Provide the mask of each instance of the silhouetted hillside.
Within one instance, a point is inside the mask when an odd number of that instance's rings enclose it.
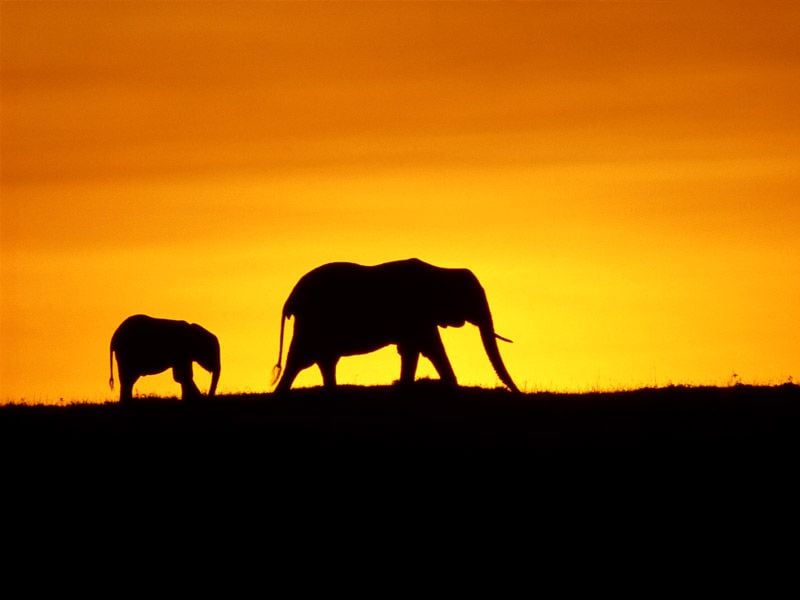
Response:
[[[673,538],[683,549],[691,535],[713,531],[717,543],[766,527],[778,532],[796,511],[795,474],[800,453],[800,387],[673,388],[616,393],[516,395],[502,390],[450,389],[426,381],[409,389],[390,387],[295,390],[285,397],[265,395],[223,396],[191,406],[174,399],[137,401],[131,405],[0,406],[0,471],[6,497],[18,508],[6,517],[34,509],[34,521],[19,521],[22,528],[48,514],[53,521],[70,524],[80,537],[87,526],[114,531],[123,523],[133,531],[174,527],[176,521],[197,536],[207,535],[209,522],[220,531],[248,532],[260,526],[257,544],[273,544],[278,531],[305,552],[314,536],[328,535],[338,545],[359,530],[383,539],[379,527],[387,526],[418,549],[432,532],[449,531],[445,538],[458,546],[481,534],[503,532],[513,536],[526,526],[525,543],[572,553],[578,539],[593,538],[602,546],[626,533],[636,540],[634,548],[662,548],[660,540]]]
[[[426,452],[456,456],[479,456],[499,452],[519,456],[628,456],[647,457],[757,455],[795,453],[800,447],[800,390],[799,386],[706,388],[675,387],[614,393],[561,394],[544,393],[516,395],[504,391],[472,388],[451,389],[424,382],[407,389],[396,387],[342,387],[332,393],[321,388],[297,390],[282,398],[268,394],[225,396],[189,405],[174,399],[141,399],[126,407],[116,403],[57,406],[0,406],[0,434],[7,458],[56,448],[56,454],[77,448],[98,452],[152,452],[157,448],[179,447],[196,452],[232,453],[239,449],[260,455],[318,456],[323,459],[338,455],[374,456]]]

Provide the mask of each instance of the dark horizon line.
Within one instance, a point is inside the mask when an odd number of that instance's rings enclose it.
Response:
[[[560,397],[617,396],[634,395],[638,393],[678,391],[715,391],[800,390],[800,384],[788,380],[782,383],[764,384],[738,382],[726,385],[700,384],[673,384],[624,388],[602,388],[579,391],[536,390],[522,391],[518,394],[511,392],[502,386],[488,387],[482,386],[458,386],[453,388],[434,380],[423,379],[406,388],[393,384],[364,385],[360,384],[339,384],[335,390],[328,390],[322,385],[295,388],[284,400],[291,402],[292,397],[311,395],[343,396],[349,393],[382,392],[406,392],[412,395],[416,392],[436,392],[448,396],[479,394],[494,394],[512,397],[533,397],[555,396]],[[62,397],[57,400],[43,401],[29,401],[24,398],[0,400],[0,408],[11,406],[67,406],[119,404],[118,400],[111,398],[106,400],[70,399]],[[201,399],[189,404],[220,404],[228,400],[251,400],[280,397],[273,391],[242,391],[217,393],[213,399],[203,395]],[[173,402],[185,404],[177,395],[146,394],[133,397],[135,403],[147,404],[159,402]]]

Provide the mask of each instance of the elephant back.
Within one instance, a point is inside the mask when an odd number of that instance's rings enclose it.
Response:
[[[430,296],[434,287],[430,281],[440,270],[417,259],[410,259],[369,266],[346,262],[330,263],[316,268],[302,277],[294,287],[284,306],[284,317],[298,316],[307,324],[329,329],[358,326],[359,322],[373,326],[380,324],[393,328],[404,323],[410,314],[417,320],[431,308]]]

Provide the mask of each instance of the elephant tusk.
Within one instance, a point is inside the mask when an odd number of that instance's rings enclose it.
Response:
[[[513,343],[513,341],[500,335],[495,332],[494,335],[496,338],[509,343]]]

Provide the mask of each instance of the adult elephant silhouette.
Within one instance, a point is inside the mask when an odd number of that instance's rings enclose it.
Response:
[[[512,391],[519,392],[501,358],[495,338],[511,341],[496,334],[484,289],[470,270],[435,267],[416,258],[370,266],[342,262],[323,265],[304,275],[295,286],[284,305],[281,322],[279,356],[273,383],[280,377],[285,320],[295,316],[294,331],[287,357],[285,369],[276,389],[277,393],[288,391],[300,371],[316,363],[319,367],[326,387],[336,386],[336,363],[343,356],[367,353],[388,345],[396,345],[401,358],[400,383],[413,383],[420,353],[429,359],[444,382],[455,385],[457,381],[441,340],[438,327],[460,327],[467,321],[478,327],[487,356],[501,381]]]
[[[111,373],[109,384],[113,390],[113,356],[116,355],[120,386],[120,402],[128,402],[132,400],[133,385],[140,376],[156,374],[172,368],[174,380],[181,384],[182,399],[187,401],[199,398],[201,394],[193,380],[192,362],[196,362],[213,375],[207,396],[214,397],[221,370],[220,348],[217,336],[200,326],[183,321],[155,318],[144,315],[134,315],[123,321],[113,334],[110,345],[110,365]]]

